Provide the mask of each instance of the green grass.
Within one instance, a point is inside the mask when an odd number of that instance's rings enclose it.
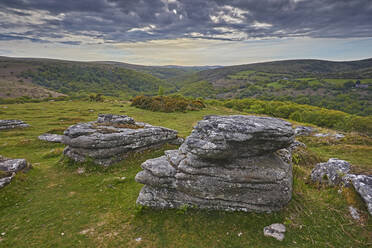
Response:
[[[284,87],[284,85],[283,85],[279,82],[273,82],[266,85],[269,87],[273,87],[275,89],[280,89]]]
[[[249,79],[250,76],[256,72],[252,70],[245,70],[247,71],[242,71],[237,73],[233,75],[228,75],[228,78],[233,79],[237,79],[242,80]]]
[[[306,143],[309,149],[317,154],[321,157],[327,160],[330,158],[337,158],[345,160],[351,163],[353,172],[358,173],[372,174],[372,139],[365,136],[361,136],[355,133],[348,133],[344,139],[337,140],[330,138],[304,137],[299,138],[302,142]]]
[[[183,211],[177,210],[169,210],[159,211],[136,206],[135,202],[142,185],[135,182],[134,177],[140,170],[140,164],[147,159],[161,156],[166,149],[175,149],[172,145],[161,149],[132,155],[124,161],[106,169],[88,164],[74,164],[65,159],[61,160],[63,145],[48,143],[37,140],[39,134],[49,131],[59,132],[70,125],[80,122],[95,120],[99,112],[131,115],[137,120],[178,130],[181,136],[186,137],[199,119],[208,114],[235,114],[240,112],[216,106],[210,106],[203,110],[184,113],[156,113],[131,107],[125,102],[98,103],[78,102],[48,102],[44,103],[14,104],[1,111],[0,119],[22,119],[33,127],[0,132],[0,153],[5,156],[15,158],[25,158],[32,163],[34,168],[26,173],[19,173],[11,184],[0,190],[0,233],[6,233],[0,237],[0,247],[367,247],[372,244],[372,221],[359,197],[353,192],[338,193],[336,188],[320,188],[307,182],[311,167],[299,165],[294,165],[294,189],[293,198],[287,207],[278,213],[268,214],[246,213],[233,213],[188,209]],[[263,236],[263,227],[276,222],[285,223],[287,228],[285,240],[281,242]],[[351,204],[359,208],[363,219],[360,224],[352,220],[346,207]],[[357,157],[366,157],[357,164],[365,169],[371,169],[370,150],[361,150]],[[371,147],[370,139],[351,139],[346,143]],[[83,175],[76,172],[78,167],[84,167],[86,171]],[[329,147],[336,155],[340,155],[341,151]],[[137,237],[143,240],[137,242]]]

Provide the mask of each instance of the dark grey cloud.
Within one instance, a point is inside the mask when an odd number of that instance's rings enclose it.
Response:
[[[209,39],[234,40],[243,40],[255,38],[290,37],[334,38],[365,37],[372,37],[372,0],[216,0],[70,0],[34,0],[30,1],[18,0],[0,0],[0,26],[1,34],[0,39],[26,39],[37,41],[61,42],[65,44],[78,44],[90,42],[129,42],[189,37]]]

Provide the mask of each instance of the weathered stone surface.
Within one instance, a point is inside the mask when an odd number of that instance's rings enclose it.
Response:
[[[48,141],[46,142],[61,143],[62,141],[62,135],[54,134],[44,133],[46,134],[43,134],[39,136],[38,137],[39,140]]]
[[[359,175],[349,174],[344,177],[344,181],[345,180],[351,181],[352,184],[355,189],[360,195],[366,204],[369,213],[372,215],[372,176],[368,175]]]
[[[312,133],[316,131],[317,130],[312,127],[306,126],[299,126],[295,128],[295,135],[298,136],[308,136]]]
[[[13,173],[11,172],[17,172],[28,167],[28,164],[26,160],[24,159],[10,159],[0,156],[0,171]]]
[[[345,137],[345,135],[338,133],[334,134],[328,133],[317,133],[312,136],[317,137],[323,138],[328,137],[335,139],[341,139]]]
[[[140,193],[136,203],[156,208],[178,208],[184,205],[195,206],[199,208],[233,211],[249,211],[268,212],[280,210],[291,199],[292,185],[292,167],[275,154],[277,150],[289,146],[293,140],[294,134],[289,123],[275,118],[247,116],[208,116],[197,124],[193,131],[178,150],[166,151],[164,156],[148,160],[141,165],[143,170],[137,174],[136,181],[145,184]]]
[[[206,116],[203,120],[199,122],[185,142],[187,151],[202,158],[211,159],[219,159],[229,157],[239,157],[243,156],[247,157],[260,155],[273,152],[289,146],[293,141],[293,129],[289,123],[277,118],[249,116],[236,115],[234,116]]]
[[[18,120],[0,120],[0,130],[10,129],[17,128],[24,128],[29,127],[29,125],[22,121]]]
[[[349,211],[350,214],[354,220],[360,220],[360,216],[357,209],[352,206],[350,206],[348,207]]]
[[[284,234],[286,231],[286,229],[284,225],[283,224],[275,223],[276,224],[272,224],[269,226],[264,227],[264,236],[267,236],[272,237],[280,241],[282,241],[284,238],[285,237]]]
[[[62,139],[62,143],[68,145],[64,151],[65,155],[76,161],[82,162],[89,158],[93,159],[95,163],[106,166],[119,161],[126,157],[129,152],[138,151],[159,146],[167,143],[178,142],[177,131],[166,128],[154,126],[144,123],[136,122],[131,118],[127,116],[107,114],[100,114],[96,122],[80,123],[69,127],[64,133]]]
[[[345,137],[345,135],[343,134],[337,133],[332,136],[336,139],[341,139]]]
[[[294,141],[287,149],[291,152],[292,152],[298,148],[303,147],[301,148],[306,148],[306,144],[303,143],[299,141],[295,140]]]
[[[350,164],[346,161],[335,158],[331,158],[325,163],[321,163],[317,164],[315,168],[312,171],[311,175],[311,179],[315,182],[323,183],[327,183],[330,185],[338,185],[342,183],[342,179],[350,170]]]
[[[12,179],[16,174],[16,172],[29,169],[32,166],[24,159],[10,159],[0,156],[0,188],[1,188],[10,183]]]
[[[284,148],[277,151],[276,152],[277,155],[282,158],[284,162],[289,163],[293,162],[292,161],[292,155],[295,150],[301,147],[306,148],[306,145],[303,143],[296,140],[294,140],[294,141],[288,148]]]
[[[0,189],[2,188],[11,182],[12,179],[15,175],[15,173],[13,173],[9,176],[5,176],[7,177],[0,178]]]

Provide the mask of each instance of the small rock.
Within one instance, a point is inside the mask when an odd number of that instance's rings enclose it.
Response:
[[[134,240],[137,242],[139,242],[143,240],[141,239],[143,238],[139,237]]]
[[[22,121],[18,120],[0,120],[0,130],[10,129],[17,128],[24,128],[29,127],[29,125]]]
[[[0,156],[0,171],[9,172],[17,172],[27,167],[28,165],[27,161],[24,159],[10,159]]]
[[[328,133],[317,133],[312,136],[317,137],[328,137],[336,139],[341,139],[345,137],[345,135],[343,134],[338,133],[334,134]]]
[[[4,235],[7,233],[3,232],[1,234],[2,236],[6,236]]]
[[[89,228],[84,230],[83,230],[78,233],[84,235],[85,235],[90,233],[94,231],[94,229],[93,228]]]
[[[347,174],[343,179],[343,181],[351,181],[352,184],[355,189],[360,195],[364,201],[366,203],[369,214],[372,215],[372,176],[366,175],[361,175]]]
[[[85,168],[83,167],[79,167],[76,172],[78,173],[76,174],[80,174],[78,175],[83,174],[85,173]]]
[[[311,133],[316,131],[317,130],[313,128],[308,126],[299,126],[295,128],[295,135],[298,136],[307,136],[311,134]]]
[[[328,133],[317,133],[312,136],[319,137],[327,137],[331,135]]]
[[[238,235],[238,237],[241,237],[243,233],[241,232],[239,232]]]
[[[0,189],[11,182],[12,178],[16,175],[16,172],[23,171],[25,171],[32,167],[25,159],[11,159],[0,156],[0,170],[2,174],[0,178]]]
[[[341,139],[345,137],[345,135],[338,133],[334,134],[333,137],[337,139]]]
[[[352,206],[349,206],[349,211],[353,219],[358,220],[360,220],[360,216],[357,209]]]
[[[331,158],[325,163],[318,163],[314,169],[312,170],[311,177],[312,181],[322,183],[327,183],[330,185],[337,185],[343,182],[343,178],[350,170],[350,164],[346,161],[335,158]]]
[[[0,189],[4,187],[5,186],[10,183],[15,174],[14,172],[13,175],[8,177],[0,178]]]
[[[286,229],[284,225],[282,224],[276,223],[274,224],[269,225],[271,226],[264,227],[264,236],[269,236],[274,238],[280,241],[282,241],[284,238],[284,234],[286,231]]]
[[[43,134],[39,136],[38,137],[39,140],[48,141],[46,142],[61,143],[62,141],[62,135],[46,133],[44,134]]]
[[[306,144],[303,143],[299,141],[295,140],[294,141],[287,149],[291,152],[291,153],[295,150],[300,147],[306,148]]]

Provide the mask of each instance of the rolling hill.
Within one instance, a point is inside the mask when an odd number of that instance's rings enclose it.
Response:
[[[357,61],[337,62],[317,60],[293,60],[269,62],[244,65],[232,66],[202,71],[178,80],[176,83],[180,93],[186,96],[223,99],[230,98],[245,98],[250,97],[267,100],[281,100],[292,101],[303,104],[307,104],[345,111],[349,113],[364,115],[372,115],[372,59]]]
[[[156,94],[160,86],[164,88],[166,93],[175,91],[174,85],[163,79],[157,77],[146,71],[152,71],[162,75],[162,78],[173,76],[185,75],[185,70],[179,69],[139,66],[122,63],[96,62],[79,62],[47,59],[25,58],[16,58],[0,57],[0,85],[5,93],[0,95],[3,98],[8,98],[24,96],[32,97],[36,98],[41,97],[81,94],[88,93],[101,93],[105,95],[126,96],[131,96],[141,94]],[[34,92],[45,92],[37,94]],[[29,90],[22,90],[26,88]]]
[[[157,95],[159,88],[163,88],[164,94],[178,93],[185,96],[218,99],[234,99],[254,98],[264,100],[272,100],[289,101],[344,111],[348,113],[360,115],[372,115],[372,59],[355,61],[337,62],[318,60],[288,60],[223,67],[217,66],[192,67],[172,66],[144,66],[110,61],[78,62],[48,59],[0,57],[0,86],[2,90],[0,98],[7,98],[23,96],[36,97],[54,97],[63,95],[76,96],[87,95],[91,93],[99,93],[104,95],[128,98],[137,95]]]

